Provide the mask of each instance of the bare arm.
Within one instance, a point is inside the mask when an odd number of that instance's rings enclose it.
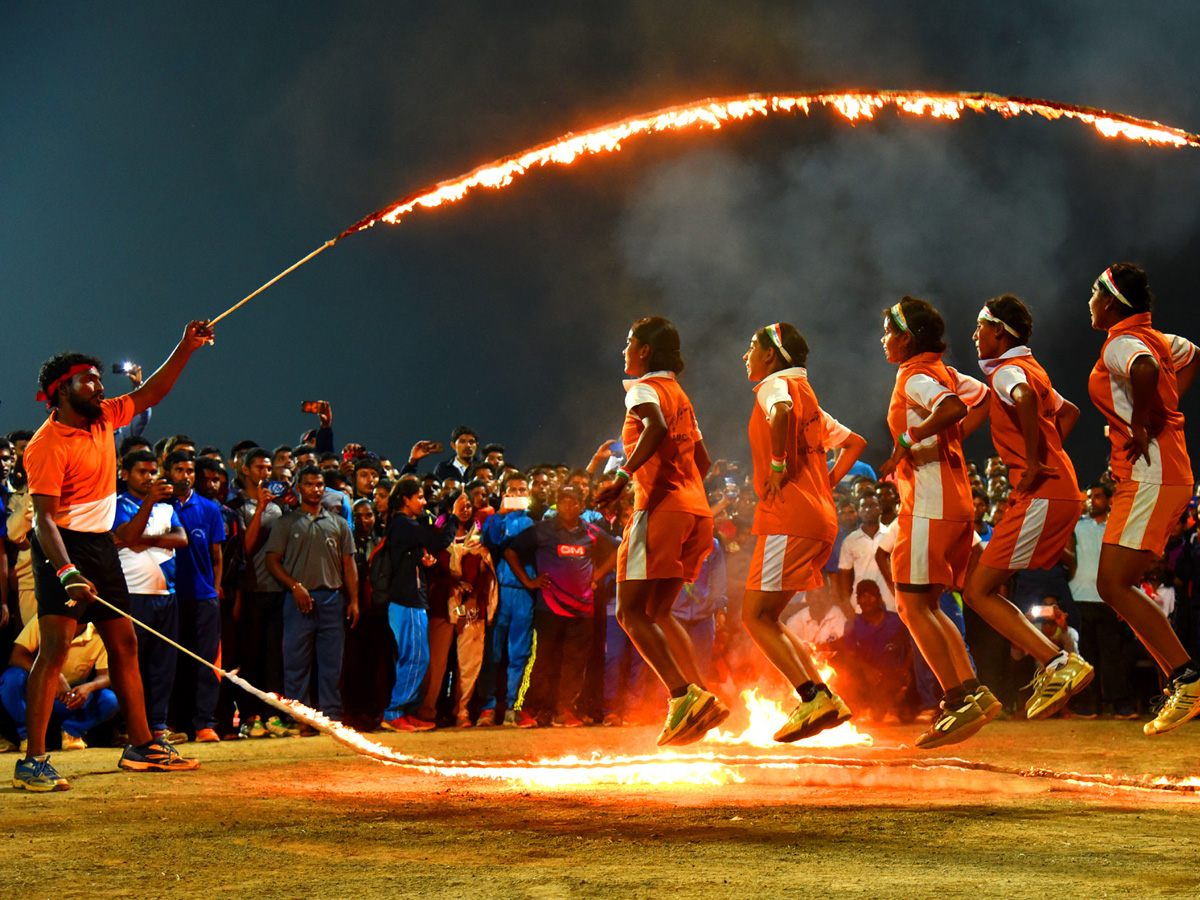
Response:
[[[33,494],[34,514],[34,530],[40,546],[54,569],[58,570],[71,563],[55,520],[59,505],[59,497],[45,495]],[[90,602],[97,597],[95,586],[79,572],[69,576],[64,583],[72,604],[79,601]]]
[[[969,409],[962,422],[961,426],[963,437],[967,437],[973,433],[988,419],[990,412],[990,403],[985,399]]]
[[[1076,405],[1064,399],[1062,405],[1055,415],[1055,425],[1061,439],[1065,441],[1075,426],[1080,416],[1080,410]]]
[[[1151,437],[1148,428],[1150,413],[1155,401],[1160,370],[1158,363],[1150,354],[1143,354],[1136,357],[1130,366],[1129,372],[1132,394],[1132,410],[1130,418],[1130,428],[1131,436],[1125,447],[1130,462],[1134,463],[1140,458],[1145,458],[1146,462],[1150,463],[1149,444]]]
[[[908,432],[915,441],[920,442],[945,430],[966,418],[969,412],[964,402],[956,395],[949,395],[939,403],[931,413],[921,422],[909,428]],[[878,470],[879,477],[883,477],[891,473],[902,458],[910,452],[897,441],[893,454]],[[977,406],[985,406],[981,403]]]
[[[1018,490],[1027,491],[1046,476],[1057,472],[1057,468],[1045,465],[1042,458],[1043,444],[1040,431],[1038,401],[1035,392],[1026,384],[1017,384],[1012,391],[1012,397],[1023,436],[1026,468],[1019,483],[1014,487]]]
[[[504,557],[513,573],[527,590],[536,590],[550,586],[550,577],[545,574],[539,574],[535,579],[530,579],[517,553],[511,547],[504,550]]]
[[[167,396],[195,350],[207,343],[212,343],[213,333],[207,320],[190,322],[186,327],[183,337],[167,360],[138,388],[129,395],[133,402],[135,415],[157,404]]]
[[[1187,365],[1182,368],[1177,370],[1176,377],[1178,394],[1180,398],[1188,391],[1200,366],[1200,352],[1192,354],[1194,355]]]
[[[852,431],[841,446],[835,463],[829,474],[829,480],[831,487],[837,484],[843,479],[860,457],[867,444],[866,439]]]
[[[653,403],[641,403],[632,408],[631,413],[640,419],[643,425],[643,430],[634,448],[630,453],[624,466],[625,470],[632,473],[646,463],[654,454],[658,447],[668,434],[668,429],[660,405]],[[602,487],[596,494],[596,501],[602,503],[611,501],[620,497],[627,485],[627,479],[622,477]],[[703,453],[707,461],[707,452]]]

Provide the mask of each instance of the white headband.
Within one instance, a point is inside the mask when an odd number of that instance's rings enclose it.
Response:
[[[1098,281],[1105,289],[1123,304],[1132,309],[1133,307],[1129,300],[1124,297],[1124,296],[1116,286],[1111,274],[1111,267],[1107,269],[1099,276]]]
[[[977,319],[1000,325],[1011,335],[1016,338],[1020,339],[1018,332],[1007,323],[996,317],[985,305],[980,309]]]

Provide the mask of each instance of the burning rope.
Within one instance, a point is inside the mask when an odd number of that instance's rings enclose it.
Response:
[[[580,156],[620,151],[623,141],[639,135],[697,127],[719,128],[726,123],[777,113],[809,113],[812,106],[830,107],[852,122],[873,118],[876,112],[890,106],[903,113],[958,120],[964,112],[996,112],[1006,118],[1024,114],[1038,115],[1048,119],[1070,118],[1091,125],[1105,137],[1120,137],[1166,147],[1200,147],[1200,136],[1149,120],[1093,108],[1036,99],[967,92],[939,93],[884,91],[782,95],[750,94],[727,98],[709,98],[637,115],[576,134],[571,132],[557,139],[496,160],[408,196],[364,218],[325,243],[211,321],[213,325],[290,272],[353,233],[383,222],[394,224],[419,207],[430,208],[457,201],[476,188],[503,188],[534,166],[568,165]]]
[[[657,781],[696,781],[719,784],[721,770],[735,770],[745,768],[795,770],[805,767],[831,767],[847,769],[902,769],[976,771],[1032,779],[1130,789],[1200,794],[1200,778],[1181,778],[1064,772],[1038,767],[1022,768],[956,758],[855,758],[785,755],[735,755],[708,753],[677,754],[670,751],[651,756],[579,758],[567,757],[556,760],[446,760],[400,753],[375,741],[303,704],[259,689],[235,673],[208,661],[98,596],[97,601],[271,706],[323,732],[359,755],[422,773],[453,777],[471,777],[548,782],[564,785],[607,778],[620,782]]]

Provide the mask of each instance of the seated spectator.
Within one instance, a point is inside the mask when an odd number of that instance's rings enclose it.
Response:
[[[834,601],[833,593],[824,589],[808,591],[805,596],[807,604],[787,621],[786,627],[817,653],[829,658],[832,652],[830,646],[843,637],[847,624],[847,618],[841,609]]]
[[[52,723],[61,728],[62,750],[86,749],[84,738],[92,728],[115,717],[119,708],[117,697],[110,688],[108,656],[98,632],[92,622],[76,622],[75,633],[61,671],[52,714]],[[26,684],[40,645],[40,630],[36,615],[20,632],[13,647],[9,666],[0,677],[0,704],[15,728],[16,735],[0,736],[0,749],[12,749],[10,737],[16,736],[20,751],[25,752],[26,736]]]
[[[911,720],[914,702],[913,650],[910,636],[898,614],[885,608],[878,586],[874,581],[865,580],[856,585],[856,596],[861,613],[848,625],[841,641],[833,643],[830,649],[842,648],[847,652],[840,656],[836,668],[849,670],[854,689],[847,691],[856,710],[877,721],[887,724]]]

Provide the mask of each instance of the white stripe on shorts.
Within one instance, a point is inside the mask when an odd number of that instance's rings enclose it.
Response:
[[[761,590],[765,592],[783,591],[783,579],[788,539],[787,535],[765,535],[762,569]]]
[[[1153,512],[1158,503],[1160,484],[1138,483],[1138,489],[1132,502],[1129,514],[1119,539],[1119,546],[1136,549],[1140,548]]]
[[[647,580],[647,545],[648,511],[644,510],[635,510],[633,514],[629,531],[628,548],[626,560],[625,575],[626,580]]]
[[[1028,568],[1036,549],[1046,523],[1049,506],[1049,501],[1044,498],[1032,498],[1026,510],[1008,567],[1014,570],[1020,570]]]
[[[910,570],[908,583],[914,585],[929,585],[930,572],[929,567],[930,541],[930,519],[914,516],[912,520],[912,538],[910,548]]]

